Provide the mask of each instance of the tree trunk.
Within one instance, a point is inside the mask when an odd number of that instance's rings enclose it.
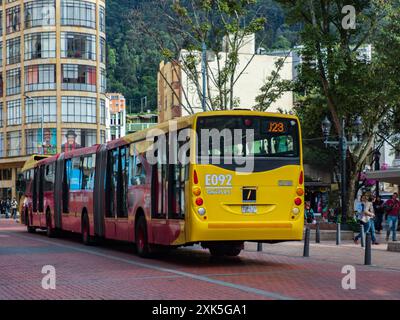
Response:
[[[347,197],[348,195],[347,202],[347,216],[351,218],[354,217],[354,203],[356,195],[356,184],[358,180],[358,173],[354,173],[353,170],[350,175],[350,180],[348,184],[348,188]]]

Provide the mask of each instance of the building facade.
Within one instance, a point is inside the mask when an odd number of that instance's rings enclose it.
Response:
[[[158,107],[160,122],[198,112],[202,112],[202,98],[193,81],[182,66],[182,62],[190,56],[195,55],[198,63],[196,66],[200,85],[202,83],[201,58],[201,52],[190,52],[183,50],[181,51],[179,61],[165,63],[161,61],[158,74]],[[238,63],[235,74],[237,78],[233,90],[233,97],[236,105],[231,108],[253,109],[257,105],[256,98],[262,94],[261,89],[271,75],[276,69],[276,64],[282,55],[263,54],[256,50],[255,34],[246,36],[238,52]],[[215,81],[228,60],[229,50],[227,44],[224,51],[216,54],[209,52],[207,54],[207,82],[208,86],[207,91],[214,101],[218,96],[218,91],[215,85]],[[290,112],[294,105],[294,98],[292,92],[284,92],[280,98],[270,106],[268,112],[277,112],[281,110],[285,112]],[[294,75],[293,68],[293,56],[289,55],[284,59],[284,63],[279,73],[282,80],[293,80]],[[221,57],[218,62],[217,55]]]
[[[106,80],[105,61],[106,57],[105,12],[105,0],[2,0],[0,7],[0,62],[2,66],[0,77],[0,171],[1,175],[0,186],[0,196],[16,196],[15,183],[19,171],[28,157],[33,154],[52,154],[104,142],[106,138],[105,100]]]
[[[107,124],[108,132],[107,137],[107,141],[118,139],[124,137],[126,134],[126,101],[123,95],[119,93],[107,93],[106,98],[107,96],[107,105],[106,112],[108,113],[107,118],[110,121]]]

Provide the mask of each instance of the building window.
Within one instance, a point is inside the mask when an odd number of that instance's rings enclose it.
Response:
[[[9,34],[15,32],[20,31],[20,6],[16,6],[6,10],[6,28],[7,34]]]
[[[96,92],[96,68],[92,66],[67,64],[63,64],[62,67],[62,89],[66,90],[87,91]]]
[[[0,158],[4,157],[4,137],[3,133],[0,133]]]
[[[21,124],[21,101],[19,100],[14,100],[12,101],[8,101],[7,104],[7,124],[8,126],[19,125]]]
[[[11,181],[12,179],[12,169],[4,169],[0,170],[0,181]]]
[[[44,33],[39,33],[29,34],[25,36],[25,60],[39,59],[44,58],[56,58],[56,34],[53,32],[46,32]]]
[[[21,132],[20,130],[18,131],[8,132],[7,135],[7,156],[9,157],[16,156],[20,156],[21,154]]]
[[[25,91],[30,92],[28,91],[49,90],[56,90],[56,69],[55,65],[34,65],[32,66],[25,67]]]
[[[107,85],[106,69],[102,68],[101,67],[100,80],[100,89],[101,93],[106,93]]]
[[[62,122],[71,123],[90,123],[94,124],[97,123],[96,112],[97,100],[96,98],[76,97],[62,97]]]
[[[3,23],[3,13],[4,12],[0,11],[0,36],[4,35],[3,34],[3,26],[2,21]]]
[[[91,60],[96,61],[96,39],[94,35],[83,34],[77,33],[63,32],[61,35],[61,58],[73,58]]]
[[[105,13],[105,8],[101,6],[99,8],[99,17],[100,31],[105,33],[106,32],[106,28]]]
[[[2,129],[3,125],[3,102],[0,102],[0,126]]]
[[[71,151],[79,148],[88,147],[92,146],[96,144],[97,136],[97,131],[90,129],[62,129],[62,143],[61,152]]]
[[[42,26],[50,26],[55,25],[55,0],[37,0],[31,2],[25,3],[24,14],[25,12],[25,28],[28,29],[33,27]]]
[[[61,24],[69,26],[79,26],[86,27],[94,29],[96,28],[96,4],[88,2],[79,0],[62,0],[61,5]]]
[[[43,131],[43,140],[42,137],[42,129],[27,130],[25,131],[26,149],[26,155],[37,154],[57,154],[57,129],[44,128]]]
[[[19,37],[8,40],[7,41],[7,65],[11,64],[15,64],[20,62],[20,48],[21,46],[20,41],[20,37]]]
[[[3,46],[2,42],[0,40],[0,66],[2,66],[2,62],[3,56],[2,52]],[[1,24],[1,20],[0,22]]]
[[[104,38],[100,38],[100,60],[102,63],[106,63],[106,42]]]
[[[3,89],[3,75],[1,71],[0,74],[0,97],[3,97],[4,94]]]
[[[7,71],[6,75],[7,91],[7,95],[12,95],[19,94],[21,90],[21,76],[20,69],[13,69]]]
[[[106,103],[105,100],[101,99],[100,102],[100,124],[105,125],[106,119],[106,105],[105,107]]]
[[[43,121],[45,123],[53,123],[57,122],[57,101],[56,97],[35,97],[31,98],[25,98],[25,114],[26,112],[25,118],[26,124],[35,123],[41,123],[42,113],[44,114]],[[43,111],[41,110],[43,106]]]

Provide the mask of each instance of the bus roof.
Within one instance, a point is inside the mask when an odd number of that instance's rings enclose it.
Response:
[[[176,121],[176,126],[178,130],[191,126],[199,117],[226,116],[255,116],[270,117],[292,119],[298,119],[297,116],[278,113],[265,112],[248,110],[230,110],[226,111],[211,111],[198,113],[184,117],[173,119],[171,120]],[[148,134],[151,130],[168,132],[169,126],[169,121],[167,121],[148,129],[130,134],[118,140],[112,141],[108,143],[108,147],[111,148],[116,147],[120,145],[137,141],[145,140]]]
[[[52,157],[52,155],[32,155],[25,163],[25,164],[21,170],[23,172],[32,169],[36,166],[39,161]]]

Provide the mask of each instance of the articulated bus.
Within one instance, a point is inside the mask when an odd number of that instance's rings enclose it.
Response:
[[[214,255],[236,256],[240,253],[246,241],[269,243],[302,240],[304,223],[304,181],[300,123],[295,116],[238,110],[233,111],[205,112],[171,121],[105,144],[63,153],[40,161],[24,173],[26,190],[23,211],[28,231],[33,232],[37,229],[47,230],[48,237],[56,236],[62,230],[81,234],[84,244],[90,244],[100,239],[110,239],[134,243],[140,256],[147,257],[159,249],[200,244]]]

